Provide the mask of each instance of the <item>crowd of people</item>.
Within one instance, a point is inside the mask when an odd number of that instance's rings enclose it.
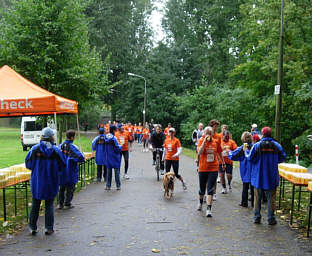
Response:
[[[254,223],[261,223],[261,201],[266,195],[268,202],[268,224],[272,225],[276,224],[274,213],[276,189],[279,184],[278,163],[284,162],[286,155],[280,144],[272,138],[272,129],[266,126],[259,132],[256,123],[252,125],[251,132],[243,132],[241,138],[243,144],[238,147],[234,140],[227,125],[222,125],[220,134],[218,130],[220,123],[213,118],[204,129],[203,123],[199,123],[198,128],[193,131],[192,136],[197,157],[196,161],[199,183],[199,202],[196,210],[202,211],[204,202],[207,202],[206,217],[212,217],[212,204],[217,198],[217,180],[220,179],[222,194],[227,194],[232,188],[233,161],[240,161],[240,174],[243,185],[240,206],[248,207],[248,198],[249,192],[251,204],[254,208]],[[97,182],[105,181],[105,190],[111,190],[113,171],[117,190],[121,190],[120,170],[123,157],[124,160],[124,169],[123,178],[127,180],[131,178],[128,173],[129,167],[129,155],[135,142],[143,144],[142,152],[153,151],[152,164],[156,165],[156,149],[161,149],[160,154],[161,161],[160,166],[161,173],[170,172],[172,167],[175,177],[181,181],[183,189],[187,189],[186,183],[179,172],[179,156],[182,151],[181,141],[175,136],[176,130],[170,124],[162,131],[161,125],[152,122],[146,122],[143,127],[141,123],[137,124],[110,122],[98,125],[98,135],[92,140],[92,149],[95,153],[95,159],[97,166]],[[32,235],[37,234],[37,223],[41,201],[45,201],[45,235],[53,234],[54,216],[53,202],[58,193],[58,209],[68,209],[73,208],[72,201],[76,185],[78,181],[78,162],[84,162],[84,155],[73,143],[75,139],[75,131],[69,129],[66,133],[66,140],[58,146],[55,145],[53,131],[47,127],[42,130],[40,143],[34,146],[27,155],[25,161],[27,169],[32,170],[31,181],[31,188],[33,201],[29,219],[29,228]]]

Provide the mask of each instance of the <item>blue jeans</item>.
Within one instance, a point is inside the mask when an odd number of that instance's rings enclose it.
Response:
[[[65,206],[70,206],[72,201],[75,189],[75,185],[74,184],[72,185],[64,186],[60,186],[59,195],[59,202],[58,200],[59,205],[63,206],[65,202]]]
[[[53,230],[54,222],[54,209],[53,202],[54,204],[54,199],[50,199],[52,200],[45,200],[45,228],[48,230]],[[37,221],[39,216],[39,212],[40,208],[41,200],[33,198],[32,201],[32,205],[29,218],[29,225],[32,230],[37,230]]]
[[[138,138],[136,139],[138,139],[138,143],[142,143],[142,140],[143,134],[137,134]]]
[[[118,168],[114,168],[115,174],[115,180],[117,188],[119,188],[121,186],[120,177],[120,169]],[[112,177],[112,168],[107,168],[107,176],[106,187],[111,187]]]
[[[276,189],[272,189],[274,190],[267,190],[267,197],[268,201],[267,204],[268,214],[267,212],[268,221],[274,220],[275,218],[275,205],[276,193]],[[254,192],[254,219],[261,219],[261,212],[260,214],[261,208],[261,201],[264,191],[263,189],[256,189],[255,187]]]

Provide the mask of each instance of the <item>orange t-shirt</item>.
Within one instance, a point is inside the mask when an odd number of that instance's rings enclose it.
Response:
[[[128,151],[128,145],[130,139],[131,141],[131,137],[129,133],[125,131],[121,133],[120,131],[119,131],[115,133],[115,135],[119,144],[122,146],[122,151]]]
[[[164,147],[166,150],[166,160],[179,160],[179,157],[177,157],[173,158],[172,156],[177,153],[177,149],[182,146],[178,138],[174,137],[172,140],[170,137],[168,139],[167,137],[164,143]]]
[[[225,151],[226,147],[228,147],[228,149],[232,151],[236,149],[237,147],[237,145],[234,140],[229,139],[229,141],[228,142],[224,142],[222,139],[221,143],[221,147],[223,151],[222,153],[224,160],[226,164],[230,164],[233,165],[233,161],[229,159],[227,153]]]
[[[144,128],[146,129],[143,129],[143,139],[148,139],[149,137],[149,133],[150,133],[148,128]]]
[[[211,141],[209,141],[205,142],[204,150],[202,154],[200,155],[200,159],[198,171],[201,172],[211,172],[218,171],[219,169],[219,165],[218,156],[222,151],[221,145],[220,145],[216,139],[212,138]],[[205,137],[203,137],[199,140],[197,148],[198,151],[205,139]]]
[[[143,126],[137,126],[136,134],[142,134],[143,130]]]

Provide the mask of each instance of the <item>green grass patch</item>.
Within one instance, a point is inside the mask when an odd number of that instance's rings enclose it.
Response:
[[[195,159],[196,157],[196,153],[194,149],[190,149],[190,148],[183,147],[182,151],[182,155],[183,154],[191,158]]]

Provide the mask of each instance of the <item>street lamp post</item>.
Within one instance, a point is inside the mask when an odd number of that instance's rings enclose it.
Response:
[[[144,100],[143,115],[143,127],[145,124],[146,120],[145,116],[146,118],[146,92],[147,94],[146,86],[146,81],[145,77],[135,74],[131,73],[128,73],[129,76],[133,76],[138,77],[144,79],[145,83],[144,90]]]
[[[284,30],[284,26],[283,28],[284,22],[284,0],[281,0],[281,23],[280,32],[279,51],[278,72],[278,83],[276,91],[277,96],[276,99],[276,107],[275,124],[276,132],[275,130],[276,140],[281,143],[281,125],[282,105],[282,99],[283,79],[283,48]]]

